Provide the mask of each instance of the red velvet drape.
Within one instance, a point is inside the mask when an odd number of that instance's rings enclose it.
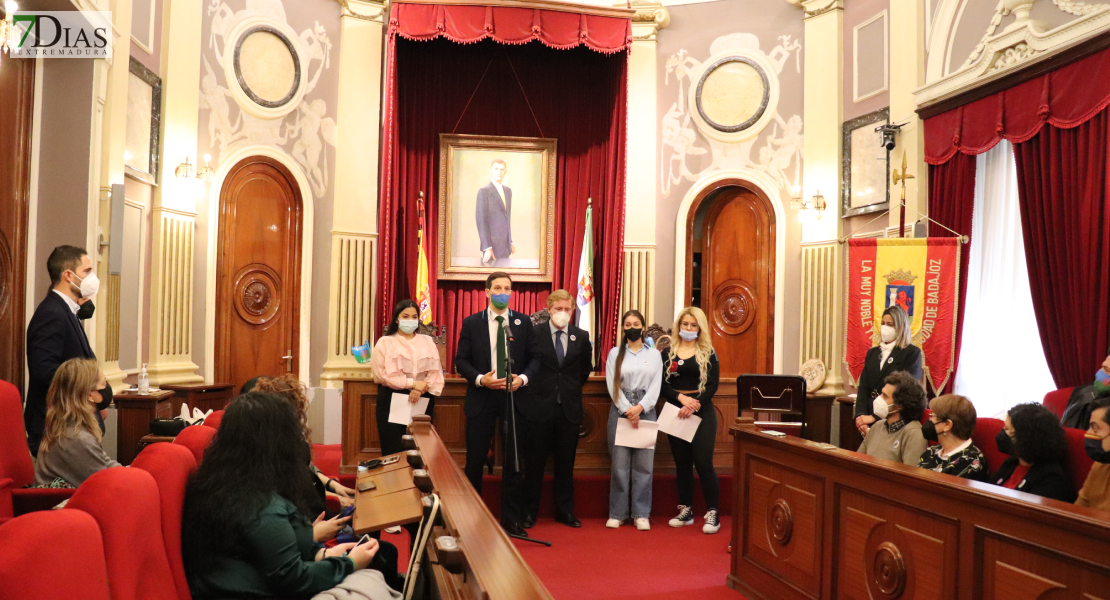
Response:
[[[948,237],[953,233],[936,224],[938,223],[970,237],[972,230],[976,167],[976,158],[972,155],[959,153],[943,164],[929,166],[929,215],[936,223],[930,223],[929,236],[934,237]],[[957,315],[957,325],[954,350],[953,371],[945,387],[949,392],[953,387],[958,369],[961,346],[970,253],[966,246],[960,256],[960,285]],[[943,394],[946,390],[937,390],[937,395]]]
[[[1110,195],[1107,188],[1110,133],[1110,109],[1103,109],[1092,118],[1070,129],[1047,125],[1027,141],[1015,145],[1022,224],[1032,295],[1038,327],[1050,371],[1059,389],[1089,383],[1110,344]]]
[[[512,308],[528,314],[540,310],[553,287],[574,291],[584,234],[582,227],[589,198],[593,199],[594,279],[599,298],[594,350],[603,356],[615,338],[620,294],[625,186],[625,134],[627,87],[627,52],[603,54],[585,47],[557,50],[535,42],[513,47],[490,40],[462,45],[446,39],[412,41],[394,36],[391,69],[394,79],[387,95],[380,212],[378,328],[388,322],[394,302],[414,296],[416,265],[416,199],[419,191],[425,191],[429,215],[438,215],[439,133],[448,133],[556,138],[558,142],[553,283],[515,283]],[[435,322],[448,330],[448,366],[451,370],[460,320],[486,306],[483,282],[436,280],[438,223],[434,217],[429,224],[431,284]]]

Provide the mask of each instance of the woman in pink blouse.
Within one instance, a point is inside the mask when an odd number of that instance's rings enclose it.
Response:
[[[406,393],[410,403],[415,404],[422,395],[429,398],[426,414],[433,416],[435,396],[441,394],[444,384],[444,377],[438,351],[431,336],[416,333],[419,323],[419,309],[414,301],[406,299],[396,305],[391,322],[385,335],[376,342],[372,357],[372,368],[374,379],[379,385],[376,416],[382,456],[403,452],[401,438],[406,432],[406,426],[388,422],[392,396],[396,393]]]

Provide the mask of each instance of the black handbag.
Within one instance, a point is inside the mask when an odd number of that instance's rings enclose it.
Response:
[[[175,437],[186,427],[190,424],[179,418],[172,419],[156,419],[150,422],[150,430],[151,434],[158,436]]]

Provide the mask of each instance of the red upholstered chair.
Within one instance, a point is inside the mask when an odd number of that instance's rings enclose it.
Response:
[[[210,415],[203,421],[203,425],[209,427],[213,429],[218,429],[221,422],[224,414],[224,410],[215,411]]]
[[[73,495],[74,489],[22,489],[34,482],[34,470],[31,456],[27,446],[26,435],[23,423],[22,404],[18,388],[5,381],[0,381],[0,478],[12,479],[11,493],[14,512],[17,515],[38,510],[47,510]]]
[[[166,553],[179,600],[192,600],[185,574],[182,557],[181,532],[183,507],[186,484],[189,476],[196,468],[196,462],[191,451],[184,446],[162,443],[148,446],[131,462],[131,467],[144,470],[152,475],[158,487],[163,538]]]
[[[1065,465],[1076,487],[1076,491],[1081,489],[1094,462],[1085,451],[1084,444],[1084,437],[1087,431],[1073,428],[1065,428],[1068,445],[1068,455]]]
[[[997,450],[995,438],[1004,427],[1004,421],[999,419],[979,417],[976,422],[976,426],[972,436],[973,444],[982,451],[987,461],[988,471],[993,474],[1009,456]]]
[[[54,511],[42,511],[19,517],[0,526],[0,599],[33,598],[40,600],[109,600],[109,590],[101,532],[95,520],[88,514],[77,510],[62,509]]]
[[[1074,387],[1070,387],[1049,392],[1044,397],[1042,404],[1058,416],[1056,417],[1062,417]]]
[[[14,513],[11,490],[12,479],[0,479],[0,524],[14,517]]]
[[[216,434],[217,430],[211,427],[195,426],[191,426],[183,429],[174,439],[173,444],[185,446],[192,452],[197,465],[201,464],[204,452]]]
[[[115,600],[179,600],[166,553],[162,533],[158,487],[153,476],[144,470],[135,468],[116,467],[99,471],[86,480],[72,497],[67,507],[85,511],[95,519],[101,530],[111,598]]]

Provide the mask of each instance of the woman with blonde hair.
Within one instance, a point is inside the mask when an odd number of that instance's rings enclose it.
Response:
[[[35,465],[35,484],[39,486],[52,485],[59,479],[75,487],[100,470],[121,465],[106,454],[101,445],[102,434],[95,415],[96,406],[103,401],[102,391],[107,387],[107,382],[96,361],[91,359],[75,358],[62,363],[57,370],[47,393],[47,411],[44,430]]]
[[[860,376],[855,405],[855,425],[862,435],[866,436],[871,425],[878,420],[872,409],[875,398],[881,394],[886,377],[895,372],[904,371],[917,381],[922,381],[922,357],[921,350],[912,344],[912,324],[907,312],[896,305],[888,308],[883,312],[880,330],[880,343],[866,352],[864,370]]]
[[[719,481],[713,465],[713,459],[717,421],[712,399],[719,385],[719,363],[713,347],[705,313],[700,308],[687,306],[678,315],[674,324],[671,346],[661,352],[664,370],[661,394],[667,401],[679,408],[679,418],[686,419],[696,416],[702,419],[691,442],[668,435],[676,467],[676,480],[680,502],[678,515],[669,521],[670,527],[680,527],[694,524],[693,507],[693,469],[697,470],[707,508],[703,533],[711,534],[719,531]]]

